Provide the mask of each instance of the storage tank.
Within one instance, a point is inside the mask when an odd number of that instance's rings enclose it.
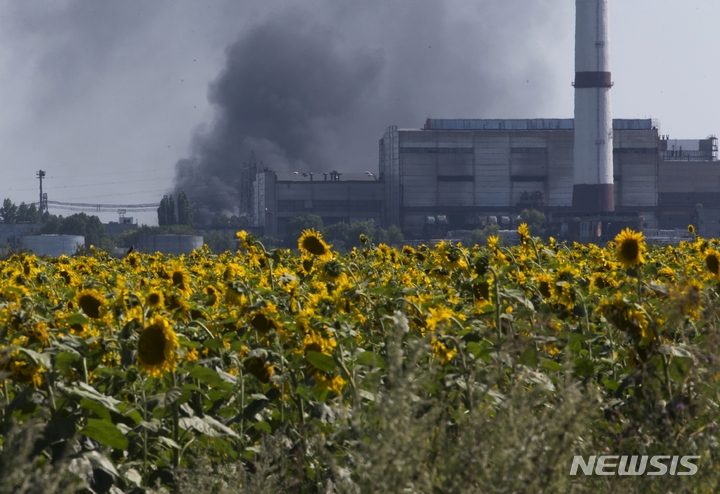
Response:
[[[29,235],[19,237],[19,242],[21,247],[39,256],[45,256],[58,257],[62,255],[73,255],[81,247],[85,245],[85,237],[74,235],[55,235]]]
[[[149,253],[160,252],[164,254],[188,254],[195,250],[199,250],[202,246],[204,242],[203,236],[189,235],[175,235],[170,234],[166,235],[145,235],[140,237],[137,247],[140,251]]]

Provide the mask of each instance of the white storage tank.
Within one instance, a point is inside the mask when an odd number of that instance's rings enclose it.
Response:
[[[139,251],[150,253],[160,252],[164,254],[188,254],[195,250],[199,250],[202,246],[204,242],[203,236],[189,235],[145,235],[140,237],[137,247]]]
[[[85,236],[49,234],[50,235],[28,235],[19,237],[19,241],[21,248],[30,251],[39,256],[45,256],[58,257],[62,255],[72,256],[78,249],[85,245]]]

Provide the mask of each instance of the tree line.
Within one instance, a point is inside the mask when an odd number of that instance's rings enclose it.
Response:
[[[158,220],[159,227],[178,225],[182,225],[193,226],[193,216],[191,204],[185,192],[182,190],[178,196],[176,209],[174,198],[172,194],[168,195],[164,195],[157,210]]]
[[[5,198],[2,205],[0,208],[0,220],[4,223],[8,224],[19,223],[39,223],[41,220],[41,214],[34,202],[28,205],[24,201],[18,206],[10,198]]]

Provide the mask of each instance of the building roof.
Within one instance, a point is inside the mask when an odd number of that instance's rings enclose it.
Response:
[[[293,173],[276,173],[276,180],[280,182],[311,182],[310,172],[298,172],[297,174]],[[350,173],[340,172],[339,182],[358,181],[367,181],[371,182],[377,180],[378,172],[372,172],[374,175],[369,175],[365,173]],[[338,181],[331,181],[330,172],[325,172],[327,179],[326,179],[322,172],[313,172],[312,182],[336,182]]]
[[[574,119],[427,119],[423,130],[574,130]],[[658,123],[652,119],[613,119],[613,130],[648,130],[658,127]]]

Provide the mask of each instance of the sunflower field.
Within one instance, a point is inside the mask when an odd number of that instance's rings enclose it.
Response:
[[[183,257],[131,253],[121,260],[91,248],[92,256],[42,258],[16,253],[0,263],[0,492],[41,492],[33,482],[45,482],[44,492],[148,492],[153,489],[183,492],[533,492],[712,491],[717,488],[720,391],[720,242],[693,236],[678,246],[646,246],[642,234],[626,230],[606,246],[557,243],[536,238],[521,224],[519,246],[502,247],[494,236],[482,247],[441,242],[434,246],[393,248],[361,236],[361,248],[339,256],[317,231],[304,231],[296,250],[268,249],[246,232],[238,232],[239,251],[215,255],[204,249]],[[570,477],[572,455],[699,455],[696,477]]]

